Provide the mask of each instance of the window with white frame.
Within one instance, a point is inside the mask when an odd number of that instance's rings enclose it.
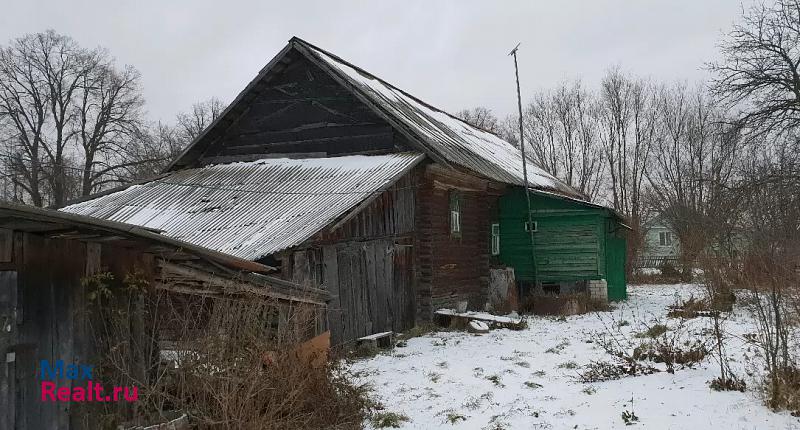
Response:
[[[456,191],[451,191],[450,196],[450,230],[451,236],[456,237],[460,237],[461,233],[461,199],[460,194]]]
[[[500,251],[500,224],[495,223],[491,225],[491,255],[499,255]]]
[[[538,222],[533,220],[532,224],[526,221],[524,224],[526,233],[527,232],[537,232],[538,230]]]
[[[673,242],[673,236],[671,232],[660,232],[659,235],[659,242],[660,246],[671,246]]]

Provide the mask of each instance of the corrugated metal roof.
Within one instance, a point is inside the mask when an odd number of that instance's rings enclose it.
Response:
[[[192,267],[192,271],[200,271],[221,280],[222,291],[228,293],[246,292],[279,299],[319,304],[323,304],[330,299],[330,294],[321,289],[304,286],[273,276],[263,275],[276,269],[275,268],[178,240],[139,226],[30,206],[4,203],[0,203],[0,227],[55,238],[67,240],[92,241],[99,240],[113,245],[124,241],[128,247],[132,241],[144,251],[158,256],[162,261],[158,264],[170,264],[169,260],[173,260],[172,264],[177,267]],[[203,266],[182,266],[188,257],[194,257],[214,263],[212,272],[205,270]],[[239,282],[231,283],[223,280],[235,280]],[[220,267],[226,268],[230,270],[215,270]]]
[[[500,182],[520,185],[524,184],[523,175],[522,156],[517,148],[494,134],[471,125],[464,121],[426,103],[352,64],[299,38],[293,38],[292,42],[303,48],[346,81],[370,101],[374,103],[393,119],[400,121],[403,126],[407,127],[425,143],[428,150],[450,162],[462,166]],[[553,191],[571,196],[583,198],[581,193],[556,178],[530,160],[527,162],[528,183],[531,188]]]
[[[399,153],[390,155],[303,159],[272,159],[216,165],[183,170],[109,194],[65,207],[63,211],[163,230],[168,236],[197,245],[250,260],[254,260],[300,244],[368,197],[388,187],[423,158],[423,154]]]

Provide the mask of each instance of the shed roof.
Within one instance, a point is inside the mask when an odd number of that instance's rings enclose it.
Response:
[[[139,226],[31,206],[0,203],[0,228],[31,233],[52,238],[112,244],[121,247],[131,247],[159,256],[159,264],[191,272],[190,276],[202,273],[203,281],[209,280],[221,294],[231,294],[246,293],[278,299],[317,304],[324,304],[330,297],[326,291],[301,285],[265,274],[276,269],[268,266],[178,240]],[[182,292],[193,294],[208,294],[193,288],[184,288]]]
[[[292,159],[283,158],[215,165],[183,170],[63,208],[63,211],[162,230],[167,236],[252,261],[300,244],[369,197],[383,191],[425,157],[412,152],[376,156],[348,156],[332,158]]]
[[[169,170],[192,164],[189,159],[203,153],[218,137],[221,131],[234,122],[246,109],[246,105],[253,100],[261,85],[283,69],[290,54],[300,53],[325,71],[394,127],[409,138],[418,150],[425,153],[437,162],[463,167],[493,180],[514,185],[524,185],[522,159],[518,149],[511,144],[492,133],[478,128],[419,99],[337,56],[294,36],[285,48],[262,69],[258,75],[237,97],[228,107],[172,164]],[[528,185],[532,188],[585,199],[581,193],[546,172],[529,159],[528,166]]]
[[[125,241],[145,244],[160,254],[186,260],[186,255],[204,258],[231,269],[260,273],[275,272],[275,268],[202,247],[163,235],[156,230],[135,225],[101,219],[26,205],[0,203],[0,228],[46,235],[59,238],[109,242],[114,241]]]

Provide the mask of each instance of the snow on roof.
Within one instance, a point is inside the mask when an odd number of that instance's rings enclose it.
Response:
[[[300,244],[367,198],[387,188],[425,156],[414,153],[398,153],[389,155],[304,159],[271,159],[215,165],[177,171],[150,181],[62,208],[67,212],[158,229],[170,237],[246,259],[254,260]]]
[[[473,126],[466,122],[434,107],[420,100],[367,72],[334,55],[298,38],[293,38],[292,42],[302,47],[346,80],[364,96],[386,112],[392,118],[399,121],[421,139],[428,150],[452,163],[466,168],[500,182],[524,186],[522,158],[519,150],[511,144],[492,133]],[[553,176],[528,159],[527,167],[528,183],[531,188],[553,191],[583,199],[582,194]]]

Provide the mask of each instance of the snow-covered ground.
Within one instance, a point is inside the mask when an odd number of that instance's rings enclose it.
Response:
[[[391,411],[406,415],[410,419],[401,426],[407,429],[461,428],[470,429],[604,429],[626,428],[620,414],[627,409],[640,418],[636,426],[649,429],[800,429],[800,419],[785,413],[777,414],[767,410],[755,392],[716,392],[708,389],[708,381],[717,376],[716,362],[710,357],[694,368],[589,384],[575,380],[581,368],[593,360],[607,360],[612,358],[596,343],[605,326],[618,331],[629,339],[657,321],[673,326],[680,320],[666,318],[667,309],[678,297],[701,296],[702,292],[696,285],[629,286],[629,300],[612,311],[565,318],[531,317],[526,331],[499,329],[481,336],[462,332],[439,332],[408,340],[407,345],[369,359],[354,362],[350,368],[363,381],[371,383],[379,400]],[[729,355],[736,372],[743,376],[753,349],[736,338],[729,340]],[[736,311],[727,323],[730,331],[739,335],[752,332],[752,322],[743,311]],[[688,332],[698,333],[709,325],[711,318],[696,318],[689,323]]]

